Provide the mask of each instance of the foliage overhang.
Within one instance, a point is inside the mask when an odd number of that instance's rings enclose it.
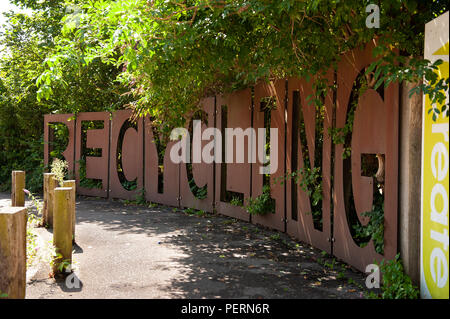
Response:
[[[67,13],[63,19],[62,34],[57,37],[55,53],[46,60],[46,69],[36,81],[39,86],[38,97],[50,97],[54,84],[60,82],[66,64],[85,66],[99,59],[122,69],[117,79],[127,86],[133,97],[132,105],[141,115],[148,114],[158,122],[163,131],[169,130],[171,125],[181,125],[184,120],[182,115],[196,108],[200,99],[207,95],[225,93],[254,84],[259,81],[292,76],[315,78],[317,84],[329,68],[335,68],[342,54],[377,38],[381,42],[375,53],[381,60],[367,71],[372,72],[378,85],[392,81],[419,81],[426,78],[421,87],[436,102],[445,99],[444,92],[448,90],[448,79],[438,82],[433,72],[436,66],[423,59],[424,24],[448,10],[447,1],[384,0],[378,2],[380,9],[380,28],[366,28],[366,6],[372,1],[350,0],[312,0],[308,1],[288,0],[122,0],[66,1]]]

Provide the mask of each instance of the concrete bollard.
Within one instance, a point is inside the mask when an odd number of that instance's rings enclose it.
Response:
[[[62,256],[54,264],[53,270],[55,274],[61,273],[59,266],[62,262],[70,264],[72,263],[72,215],[70,210],[72,198],[72,188],[64,187],[58,187],[54,189],[53,228],[53,243],[58,254]]]
[[[44,225],[53,226],[53,214],[54,190],[57,185],[57,180],[53,177],[56,176],[52,173],[44,173],[44,182],[43,189],[44,187],[43,198],[44,202],[43,211],[43,221]]]
[[[25,190],[25,171],[12,171],[12,179],[11,200],[11,206],[16,207],[24,207],[25,205],[25,194],[23,190],[24,188]]]
[[[1,207],[0,210],[0,299],[4,298],[13,299],[21,299],[25,298],[26,290],[26,239],[27,209],[23,207]]]
[[[71,193],[72,197],[70,201],[71,206],[70,209],[72,217],[72,243],[75,243],[75,236],[76,216],[76,207],[75,203],[76,199],[76,181],[74,180],[66,180],[68,181],[63,181],[63,187],[68,187],[72,188],[72,192]]]

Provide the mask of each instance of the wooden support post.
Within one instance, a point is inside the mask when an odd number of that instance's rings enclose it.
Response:
[[[71,193],[72,197],[70,201],[70,206],[71,204],[70,210],[72,217],[72,243],[75,243],[75,236],[76,216],[76,207],[75,203],[76,199],[76,181],[74,180],[66,180],[68,181],[63,181],[63,187],[68,187],[72,188],[72,192]]]
[[[0,210],[0,299],[4,298],[13,299],[21,299],[25,298],[26,290],[26,235],[27,213],[27,209],[23,207],[1,207]]]
[[[25,205],[25,194],[23,190],[24,188],[25,190],[25,171],[12,171],[12,180],[11,201],[11,206],[16,207],[24,207]]]
[[[57,182],[55,178],[53,173],[44,173],[44,183],[43,187],[44,189],[43,196],[44,200],[43,213],[43,221],[44,225],[48,225],[49,227],[53,227],[53,214],[54,190],[57,185]]]
[[[422,112],[423,104],[422,95],[416,94],[410,96],[409,92],[414,88],[422,83],[416,83],[404,82],[401,86],[400,121],[399,142],[399,207],[398,211],[399,217],[399,229],[398,234],[399,246],[399,250],[405,271],[412,280],[415,285],[419,285],[420,281],[420,254],[421,196],[421,172],[422,150]]]
[[[72,188],[64,187],[58,187],[54,189],[54,199],[53,222],[53,242],[56,249],[56,252],[62,255],[54,264],[53,270],[55,274],[61,273],[59,266],[62,262],[70,264],[72,263],[72,216],[70,211],[72,195]]]

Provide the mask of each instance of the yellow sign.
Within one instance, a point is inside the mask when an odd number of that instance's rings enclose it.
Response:
[[[449,298],[449,120],[448,111],[445,106],[449,100],[448,95],[446,101],[440,105],[432,105],[428,95],[424,99],[422,139],[422,191],[421,224],[421,297],[426,298]],[[433,62],[439,59],[444,60],[437,71],[439,78],[447,79],[449,75],[449,13],[448,12],[425,25],[425,58]],[[432,111],[433,108],[439,111]]]

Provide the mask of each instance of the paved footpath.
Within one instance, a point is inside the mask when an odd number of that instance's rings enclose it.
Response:
[[[76,245],[74,249],[75,275],[81,281],[79,288],[66,285],[65,281],[49,278],[49,265],[42,263],[28,270],[27,298],[362,298],[365,274],[355,271],[341,263],[334,263],[331,257],[308,245],[296,242],[284,234],[230,218],[216,215],[198,216],[164,206],[154,207],[127,205],[120,201],[111,201],[95,198],[77,197]],[[51,229],[35,228],[43,244],[52,241]],[[9,194],[0,193],[0,207],[8,201]]]

